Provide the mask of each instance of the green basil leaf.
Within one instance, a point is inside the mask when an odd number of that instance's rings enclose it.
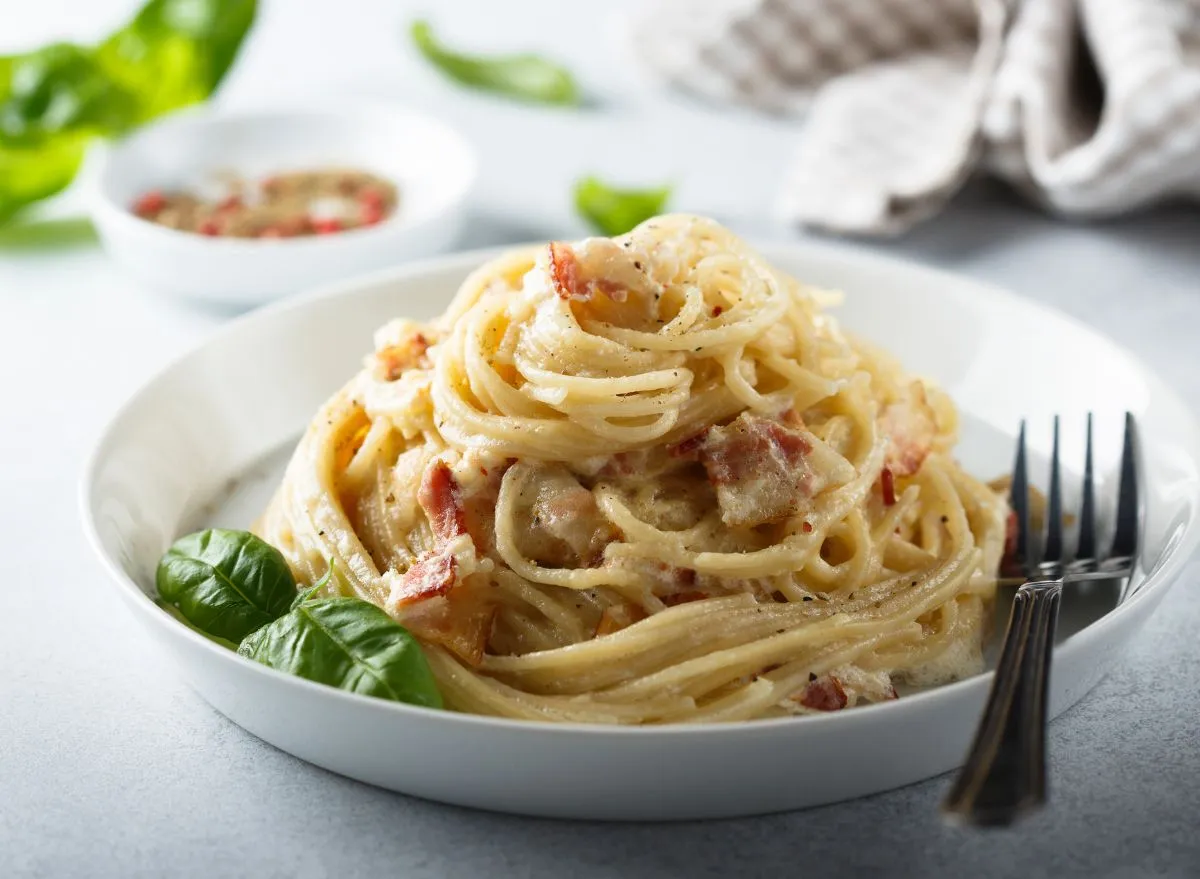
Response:
[[[0,224],[28,205],[61,191],[74,179],[88,143],[98,137],[115,137],[165,112],[204,100],[212,93],[230,67],[254,19],[257,0],[150,0],[130,23],[94,48],[59,42],[22,55],[0,57]]]
[[[619,189],[609,186],[592,175],[577,181],[574,192],[576,209],[595,230],[605,235],[612,236],[624,234],[642,222],[663,212],[671,193],[671,187],[644,189]]]
[[[125,130],[134,116],[134,98],[110,79],[85,49],[62,42],[21,56],[0,58],[0,224],[23,207],[65,189],[77,172],[89,141],[100,133]]]
[[[7,85],[5,97],[0,104],[0,132],[6,145],[17,147],[35,147],[54,135],[70,131],[118,132],[126,129],[132,122],[136,109],[136,97],[113,80],[88,50],[72,44],[58,43],[24,55],[3,59]]]
[[[506,56],[474,57],[450,51],[437,41],[427,21],[417,20],[411,25],[411,36],[418,49],[425,58],[450,78],[463,85],[531,102],[558,105],[576,105],[580,103],[579,91],[571,72],[553,62],[534,54],[521,54]]]
[[[355,598],[308,599],[282,617],[247,637],[238,649],[239,654],[276,669],[351,692],[433,708],[442,708],[442,700],[418,640],[375,605]]]
[[[278,550],[249,532],[211,529],[186,536],[176,541],[160,561],[156,573],[156,585],[161,598],[177,608],[192,625],[206,633],[235,643],[288,612],[296,593],[296,583],[284,558]]]
[[[155,602],[157,606],[181,624],[219,645],[236,653],[239,645],[234,642],[212,635],[196,627],[174,606],[160,599]]]
[[[96,49],[97,59],[113,78],[138,97],[137,122],[143,122],[168,111],[204,100],[215,90],[231,66],[244,38],[255,18],[257,0],[150,0],[127,26],[114,33]]]
[[[6,147],[0,138],[0,225],[24,207],[60,192],[68,186],[74,178],[83,159],[91,135],[86,133],[69,133],[34,148]]]

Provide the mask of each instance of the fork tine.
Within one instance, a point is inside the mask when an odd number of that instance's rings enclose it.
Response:
[[[1093,561],[1096,557],[1096,522],[1093,451],[1093,414],[1088,412],[1086,424],[1086,454],[1080,514],[1080,525],[1076,558],[1081,562]]]
[[[1046,516],[1046,533],[1042,559],[1042,564],[1051,563],[1060,564],[1063,560],[1063,527],[1060,455],[1060,418],[1056,415],[1053,420],[1053,437],[1049,492]]]
[[[1026,422],[1021,420],[1010,490],[1010,506],[1017,520],[1017,538],[1014,562],[1019,565],[1023,573],[1027,575],[1033,566],[1030,542],[1027,461],[1026,448]]]
[[[1120,472],[1120,479],[1116,517],[1116,525],[1110,557],[1114,561],[1124,558],[1132,560],[1136,553],[1139,535],[1139,512],[1136,455],[1136,428],[1133,415],[1127,411],[1125,421],[1125,430]]]

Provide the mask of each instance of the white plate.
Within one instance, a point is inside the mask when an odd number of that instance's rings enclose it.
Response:
[[[882,704],[819,716],[736,724],[639,728],[537,724],[432,711],[346,693],[282,674],[240,658],[183,627],[151,603],[157,558],[178,534],[208,520],[243,528],[269,493],[281,455],[323,401],[357,368],[377,326],[395,315],[429,317],[442,310],[461,279],[489,254],[476,252],[407,267],[267,309],[237,321],[156,377],[118,413],[96,450],[81,487],[87,533],[127,604],[158,646],[177,662],[186,680],[215,708],[256,735],[310,762],[370,783],[437,800],[517,813],[607,819],[673,819],[740,815],[804,807],[892,788],[951,769],[962,760],[991,679],[985,675]],[[1058,715],[1099,681],[1159,601],[1200,538],[1200,428],[1173,392],[1114,344],[1056,313],[991,287],[939,272],[823,244],[764,249],[767,258],[807,280],[848,292],[841,318],[847,327],[884,344],[914,370],[943,383],[964,411],[963,462],[983,476],[1007,471],[1018,419],[1030,416],[1033,445],[1044,453],[1050,413],[1061,412],[1077,427],[1088,408],[1099,413],[1098,467],[1110,474],[1118,457],[1120,414],[1129,408],[1141,421],[1147,482],[1145,562],[1150,575],[1126,602],[1112,611],[1106,596],[1074,591],[1068,596],[1051,685],[1051,712]],[[1082,448],[1078,432],[1067,432],[1065,449]]]
[[[335,105],[234,113],[195,108],[175,113],[100,151],[92,195],[93,215],[103,243],[115,260],[158,292],[195,299],[237,304],[259,303],[320,284],[441,252],[451,245],[461,228],[466,201],[476,176],[476,159],[466,140],[440,121],[383,103],[342,101]],[[171,229],[137,217],[129,208],[138,197],[153,189],[191,189],[209,184],[230,171],[250,181],[288,170],[308,170],[337,167],[371,171],[395,183],[400,194],[396,213],[374,226],[327,235],[265,240],[210,237]]]

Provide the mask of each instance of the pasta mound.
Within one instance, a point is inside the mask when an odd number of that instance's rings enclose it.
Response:
[[[723,227],[703,218],[665,215],[619,238],[560,242],[503,256],[470,275],[443,316],[427,324],[397,319],[380,330],[363,369],[321,409],[299,444],[283,483],[256,530],[281,549],[300,581],[313,584],[333,565],[328,591],[357,595],[382,607],[421,640],[447,704],[457,710],[535,720],[628,723],[727,721],[834,710],[895,697],[898,682],[934,683],[975,673],[1005,534],[1006,504],[949,457],[956,438],[956,410],[942,391],[907,375],[885,355],[843,334],[823,309],[837,299],[778,272]]]

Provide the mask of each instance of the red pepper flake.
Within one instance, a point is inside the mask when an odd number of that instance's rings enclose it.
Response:
[[[712,317],[717,317],[721,315],[724,309],[721,305],[715,305],[712,310]]]
[[[132,209],[137,216],[145,218],[156,216],[166,205],[166,199],[160,190],[150,190],[136,200]]]
[[[380,222],[384,216],[384,210],[382,204],[369,204],[364,202],[362,206],[361,214],[363,225],[374,225]]]
[[[375,207],[382,210],[386,201],[384,195],[378,188],[373,187],[366,187],[358,195],[359,202],[365,207]]]
[[[220,225],[214,220],[210,219],[204,221],[199,225],[198,230],[200,234],[212,237],[220,235]]]
[[[312,227],[317,234],[331,234],[341,231],[343,227],[340,221],[336,218],[330,218],[326,219],[315,219],[311,220]]]
[[[801,525],[801,529],[803,533],[812,533],[813,529],[813,525],[808,521],[804,521]]]
[[[818,678],[810,673],[810,682],[800,696],[798,701],[806,707],[820,711],[831,711],[840,710],[846,707],[848,703],[847,695],[839,679],[832,675],[824,675]]]
[[[880,480],[883,502],[885,506],[891,506],[896,503],[896,499],[894,478],[894,474],[888,467],[884,467],[881,472],[880,476]]]

